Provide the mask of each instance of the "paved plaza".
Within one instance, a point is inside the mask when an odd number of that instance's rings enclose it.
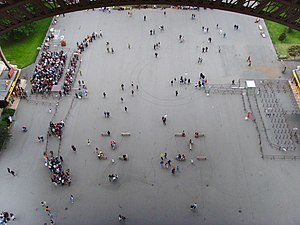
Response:
[[[119,224],[118,215],[123,215],[127,218],[125,224],[139,225],[238,224],[267,224],[278,225],[299,224],[300,220],[300,175],[300,160],[263,160],[260,145],[267,154],[279,155],[283,152],[267,144],[267,137],[274,143],[279,137],[279,131],[269,132],[277,121],[283,121],[281,126],[287,129],[288,124],[294,121],[289,127],[300,126],[297,108],[293,104],[292,96],[283,97],[283,92],[278,94],[283,102],[283,109],[293,111],[292,120],[284,121],[278,118],[264,124],[268,132],[264,135],[262,121],[269,119],[264,116],[254,122],[245,120],[246,112],[254,108],[243,103],[242,93],[219,92],[220,85],[230,86],[233,79],[237,88],[245,79],[291,79],[286,75],[281,74],[281,63],[277,61],[276,55],[264,23],[260,22],[267,37],[263,39],[253,17],[211,9],[189,10],[166,9],[166,15],[159,9],[132,10],[132,16],[128,16],[128,11],[118,11],[104,12],[97,10],[82,11],[57,17],[57,24],[53,26],[59,36],[64,36],[67,43],[65,50],[70,53],[76,48],[76,44],[92,33],[102,31],[103,37],[97,39],[83,52],[81,66],[71,95],[61,98],[57,106],[57,97],[43,98],[31,95],[29,100],[20,102],[12,128],[12,138],[5,151],[1,152],[0,163],[2,184],[0,189],[1,209],[15,213],[16,220],[8,224],[33,225],[51,224],[49,217],[39,202],[46,201],[52,212],[56,225],[98,225]],[[72,186],[56,186],[51,183],[51,173],[44,165],[43,159],[46,143],[38,143],[37,138],[40,134],[46,136],[50,121],[66,120],[61,142],[54,136],[48,138],[47,149],[64,158],[63,167],[71,170]],[[181,170],[173,175],[170,169],[160,167],[160,154],[166,152],[173,165]],[[78,99],[73,96],[78,87],[77,80],[84,80],[89,92],[87,98]],[[285,134],[277,145],[290,144],[292,153],[288,154],[300,155],[299,145]],[[209,97],[203,88],[194,88],[202,71],[211,87]],[[269,107],[269,94],[257,98],[251,97],[245,102],[258,101],[258,108]],[[94,151],[97,146],[108,156],[108,160],[99,160]],[[108,175],[116,172],[120,178],[116,183],[109,182]],[[190,79],[192,84],[179,84],[180,75]],[[186,154],[187,161],[174,160],[178,154]],[[117,141],[117,149],[112,151],[109,143],[113,139]],[[129,154],[129,161],[118,160],[118,155]],[[115,50],[114,54],[106,52],[106,42]],[[13,177],[6,171],[8,167],[16,171],[17,176]],[[205,133],[204,137],[194,139],[194,132]],[[198,208],[194,211],[190,210],[190,205],[196,201]],[[163,124],[160,118],[167,113],[167,124]],[[176,137],[174,133],[181,133],[184,129],[186,137]],[[196,159],[199,155],[208,157],[204,162]],[[193,140],[193,150],[189,150],[189,139]],[[159,42],[161,47],[154,51],[153,45]],[[100,136],[109,130],[112,137]],[[252,65],[248,66],[247,57],[251,55]],[[21,126],[27,126],[28,132],[21,132]],[[110,111],[110,118],[105,118],[104,111]],[[121,136],[121,132],[130,132],[131,136]],[[60,49],[53,40],[52,49]],[[184,35],[184,41],[180,44],[179,35]],[[202,53],[202,47],[208,47],[208,52]],[[71,145],[76,145],[77,152],[72,151]],[[74,203],[70,203],[70,195],[74,195]],[[202,30],[202,26],[209,28],[208,33]],[[203,63],[197,63],[199,56],[203,59]],[[155,28],[155,36],[148,33]],[[124,83],[124,92],[119,86]],[[191,20],[191,14],[195,14],[195,19]],[[239,30],[233,29],[237,23]],[[89,138],[92,145],[86,144]],[[208,43],[209,36],[213,42]],[[104,99],[103,92],[107,94]]]

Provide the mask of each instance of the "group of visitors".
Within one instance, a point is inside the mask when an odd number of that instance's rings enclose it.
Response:
[[[97,32],[93,32],[92,35],[87,35],[87,36],[81,43],[77,42],[77,47],[76,51],[73,54],[71,59],[70,60],[70,65],[67,70],[64,82],[63,89],[65,95],[66,95],[70,94],[71,90],[71,88],[76,78],[77,72],[79,66],[78,65],[80,61],[82,52],[87,48],[88,48],[89,44],[93,42],[93,40],[96,40],[96,37],[102,37],[102,34],[100,30],[100,34],[99,36]],[[75,94],[77,98],[81,98],[85,96],[87,96],[88,92],[83,82],[83,91],[80,87],[77,93],[75,93]]]
[[[87,35],[86,38],[85,37],[81,43],[77,42],[77,51],[78,49],[79,53],[81,53],[86,49],[84,48],[88,48],[89,44],[93,42],[93,40],[96,40],[96,37],[101,37],[99,36],[98,36],[97,32],[93,32],[92,35]],[[101,35],[102,37],[102,34]]]
[[[47,166],[52,173],[52,175],[51,179],[53,184],[57,186],[58,184],[62,185],[67,184],[70,186],[71,182],[71,178],[70,169],[67,169],[65,172],[62,166],[62,157],[58,157],[58,156],[55,157],[51,154],[50,158],[49,158],[47,153],[44,153],[45,165],[46,166]]]
[[[36,65],[34,73],[32,78],[30,82],[32,87],[31,92],[34,93],[50,93],[51,90],[53,85],[57,85],[59,81],[63,74],[66,60],[67,57],[66,52],[65,54],[63,50],[59,51],[48,51],[42,52],[41,57],[37,65]]]
[[[58,137],[59,138],[61,138],[62,134],[62,130],[64,126],[64,122],[62,121],[58,123],[53,123],[51,120],[50,122],[48,134],[50,137],[52,134]]]
[[[43,48],[44,50],[48,50],[50,47],[50,41],[54,39],[54,35],[53,32],[50,32],[50,34],[48,34],[45,40]]]
[[[72,58],[70,60],[70,65],[67,70],[66,73],[63,88],[64,95],[66,95],[70,94],[71,90],[71,87],[74,81],[75,81],[76,69],[78,69],[78,63],[81,55],[78,51],[74,53],[73,52]]]
[[[0,213],[0,224],[6,224],[10,221],[12,220],[13,222],[15,219],[15,215],[13,213],[9,213],[4,211]]]

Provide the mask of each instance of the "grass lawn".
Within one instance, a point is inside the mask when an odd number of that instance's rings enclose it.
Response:
[[[15,41],[4,41],[0,43],[0,44],[5,55],[7,59],[10,63],[14,65],[18,65],[18,68],[23,68],[33,63],[34,63],[38,53],[37,47],[41,46],[46,34],[52,20],[52,18],[47,18],[37,21],[33,22],[35,31],[28,37],[25,38],[21,40]]]
[[[266,25],[267,27],[273,43],[275,47],[278,56],[282,56],[285,55],[289,57],[290,60],[291,59],[294,57],[290,58],[288,54],[288,48],[293,45],[300,45],[300,31],[292,30],[292,32],[291,33],[287,33],[287,35],[286,39],[282,42],[279,41],[278,38],[282,32],[283,32],[288,29],[288,27],[271,21],[265,20]]]

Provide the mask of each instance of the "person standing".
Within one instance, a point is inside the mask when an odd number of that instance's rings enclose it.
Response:
[[[104,91],[103,93],[103,97],[105,98],[106,97],[106,93]]]
[[[164,154],[162,153],[161,152],[160,157],[162,161],[164,160],[163,156],[164,158]]]
[[[124,92],[124,84],[121,84],[121,88]]]
[[[173,167],[171,171],[171,172],[174,176],[175,172],[175,167]]]
[[[89,147],[91,143],[90,139],[87,139],[87,143]]]
[[[122,96],[120,99],[123,104],[123,102],[124,100]]]
[[[178,95],[178,91],[176,89],[175,94],[177,97]]]
[[[46,201],[41,201],[41,203],[40,203],[43,208],[46,207],[46,203],[47,205]]]
[[[71,147],[74,152],[78,151],[77,150],[75,146],[73,144]]]
[[[132,97],[134,94],[134,90],[131,91]]]
[[[70,197],[70,201],[73,205],[74,203],[74,197],[71,193]]]
[[[125,222],[126,218],[126,217],[121,215],[120,213],[118,218],[120,222]]]

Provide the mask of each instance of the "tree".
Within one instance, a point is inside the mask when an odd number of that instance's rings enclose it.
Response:
[[[6,41],[7,40],[20,40],[25,37],[27,37],[33,33],[34,31],[34,27],[33,23],[29,23],[31,24],[24,25],[16,28],[7,33],[4,34],[0,36],[0,40]]]
[[[6,144],[10,138],[11,136],[10,132],[9,127],[5,126],[7,125],[1,124],[0,125],[0,151],[5,148]]]

